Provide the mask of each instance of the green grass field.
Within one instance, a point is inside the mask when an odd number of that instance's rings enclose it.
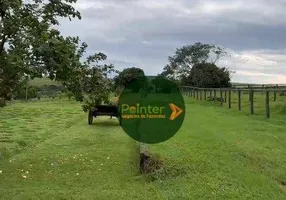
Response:
[[[275,93],[271,92],[269,97],[270,103],[270,110],[271,116],[270,114],[271,119],[275,120],[275,121],[279,120],[283,124],[285,123],[286,107],[286,96],[280,96],[278,92],[277,91],[276,100],[274,103],[274,94]],[[241,106],[242,110],[238,111],[238,92],[232,92],[231,97],[232,106],[232,110],[239,112],[243,113],[245,115],[249,115],[250,117],[250,110],[249,93],[246,92],[242,92],[241,97]],[[266,96],[265,92],[255,92],[254,95],[254,116],[261,117],[261,119],[264,119],[266,115],[266,105],[265,107],[266,101]],[[199,100],[199,102],[206,106],[211,105],[209,106],[220,105],[220,102],[213,103],[202,101]],[[223,108],[228,108],[228,92],[227,95],[226,102],[223,103]],[[218,91],[216,95],[216,96],[220,98],[220,94]],[[207,92],[207,97],[209,97],[211,93]],[[197,101],[196,98],[188,97],[193,99]],[[223,98],[225,98],[225,95],[223,91]],[[204,94],[202,92],[202,99]],[[212,96],[214,95],[212,92]],[[199,98],[200,100],[200,96],[199,94]]]
[[[277,112],[283,108],[282,96],[275,107],[272,103],[273,118],[267,119],[262,115],[249,116],[246,111],[239,112],[235,107],[231,110],[209,102],[199,102],[190,98],[186,98],[186,115],[184,124],[176,135],[166,142],[154,145],[148,145],[149,151],[163,160],[163,168],[152,175],[152,179],[148,176],[138,174],[139,161],[138,144],[126,135],[118,125],[117,119],[110,119],[106,117],[95,118],[93,126],[87,126],[87,115],[82,112],[79,104],[64,99],[58,100],[42,100],[38,102],[16,103],[0,109],[0,199],[133,199],[260,199],[286,199],[286,123],[281,119],[285,118],[284,112]],[[263,101],[258,104],[258,109]]]

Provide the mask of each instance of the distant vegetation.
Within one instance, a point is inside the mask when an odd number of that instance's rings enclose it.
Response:
[[[225,87],[231,87],[231,71],[224,67],[217,66],[216,64],[219,60],[221,58],[228,55],[223,48],[210,44],[205,44],[198,42],[191,45],[187,45],[177,49],[176,48],[175,55],[168,57],[169,62],[164,68],[163,72],[157,76],[159,76],[171,79],[181,85],[189,85],[197,87],[210,87],[214,88]]]
[[[24,81],[15,88],[12,95],[13,99],[18,100],[25,100],[27,94],[27,99],[33,99],[35,98],[40,99],[44,97],[53,98],[57,97],[57,96],[61,97],[61,94],[66,91],[65,87],[63,85],[58,82],[50,80],[49,78],[44,77],[42,78],[36,78],[32,80],[26,81]]]
[[[63,85],[59,82],[52,80],[47,77],[42,77],[44,78],[34,78],[34,79],[29,81],[29,85],[39,87],[47,86],[50,85],[61,86]]]

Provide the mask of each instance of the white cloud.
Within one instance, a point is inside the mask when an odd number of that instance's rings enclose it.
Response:
[[[104,51],[110,60],[115,60],[121,68],[131,63],[144,69],[146,73],[154,75],[161,72],[169,56],[173,55],[176,48],[196,42],[212,43],[226,48],[232,56],[221,61],[220,64],[238,72],[232,77],[234,81],[247,81],[268,82],[274,81],[286,82],[286,55],[286,40],[284,36],[286,32],[286,0],[280,0],[272,1],[260,0],[247,1],[243,0],[208,0],[204,1],[198,0],[163,0],[159,1],[147,0],[96,0],[79,0],[75,7],[81,11],[83,17],[81,21],[74,21],[70,23],[64,22],[60,28],[65,35],[78,35],[90,45],[90,52]]]
[[[286,55],[281,54],[281,52],[274,51],[270,50],[262,50],[246,51],[236,52],[229,50],[231,53],[231,58],[224,59],[220,61],[220,65],[227,66],[230,70],[237,71],[233,77],[234,80],[241,80],[241,77],[247,77],[248,81],[252,82],[252,83],[256,82],[279,83],[286,83]],[[253,80],[249,79],[253,76]]]
[[[234,79],[236,83],[236,79],[239,82],[247,83],[251,83],[270,84],[285,84],[286,82],[286,75],[262,73],[258,71],[236,71],[236,72],[233,76]]]

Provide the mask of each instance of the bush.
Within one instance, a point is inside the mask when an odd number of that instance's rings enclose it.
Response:
[[[189,85],[202,88],[218,88],[231,87],[230,76],[230,71],[226,68],[221,68],[211,63],[201,63],[193,66],[188,76],[183,77],[182,82],[183,85]]]
[[[19,88],[15,91],[14,92],[14,98],[19,100],[23,100],[26,99],[26,88],[27,87],[23,86]],[[34,86],[29,86],[28,89],[27,93],[28,99],[35,98],[39,97],[38,96],[38,88]]]
[[[160,76],[158,76],[154,79],[152,80],[152,84],[154,84],[155,88],[155,92],[158,93],[171,93],[172,91],[176,91],[177,88],[175,88],[175,84],[171,84],[173,83],[163,77],[159,75]]]
[[[136,80],[140,80],[135,82],[138,83],[140,83],[142,79],[144,82],[146,79],[146,77],[143,70],[139,68],[133,67],[131,68],[125,68],[121,73],[120,71],[119,75],[114,78],[114,84],[116,87],[119,86],[127,87],[128,86],[133,82]],[[136,84],[133,84],[135,93],[136,92],[138,92],[141,86]]]

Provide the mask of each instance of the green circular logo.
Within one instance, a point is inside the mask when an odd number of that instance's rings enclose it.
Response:
[[[153,144],[163,142],[175,135],[175,134],[180,128],[183,122],[185,115],[185,106],[183,97],[179,89],[175,83],[161,77],[157,77],[151,80],[147,78],[137,79],[131,82],[123,91],[120,95],[118,102],[119,113],[120,113],[121,126],[128,135],[135,140],[144,143]]]

